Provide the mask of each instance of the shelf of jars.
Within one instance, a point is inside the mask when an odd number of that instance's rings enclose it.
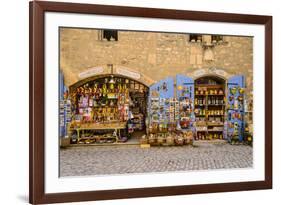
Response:
[[[225,114],[225,101],[224,84],[200,84],[195,86],[195,97],[194,101],[195,109],[194,109],[196,125],[196,133],[195,140],[204,140],[223,139],[223,133]]]

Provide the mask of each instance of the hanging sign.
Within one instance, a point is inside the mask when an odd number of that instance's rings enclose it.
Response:
[[[103,73],[104,70],[103,67],[95,67],[91,68],[85,71],[78,74],[79,78],[85,78],[95,75]]]
[[[139,73],[130,71],[122,68],[117,68],[116,71],[118,74],[122,75],[135,79],[140,79],[141,75]]]

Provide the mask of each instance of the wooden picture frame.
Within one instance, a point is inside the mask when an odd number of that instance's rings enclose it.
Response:
[[[95,200],[101,200],[144,197],[190,194],[217,192],[223,192],[264,189],[272,189],[272,17],[268,16],[222,13],[191,11],[160,9],[97,5],[87,4],[65,3],[38,1],[34,1],[29,3],[30,31],[29,38],[30,46],[29,57],[30,65],[29,82],[30,102],[29,107],[30,111],[29,128],[30,135],[29,144],[29,202],[33,204],[82,201]],[[44,42],[44,14],[47,12],[58,12],[120,16],[168,19],[205,21],[212,22],[240,23],[255,24],[265,26],[265,48],[264,52],[265,58],[264,72],[265,84],[265,142],[264,146],[265,152],[265,181],[238,182],[211,184],[188,185],[157,187],[127,189],[109,190],[78,192],[60,193],[45,194],[44,179],[45,174],[44,167],[44,158],[45,154],[44,141],[44,133],[45,129],[44,122],[44,110],[45,106],[44,102],[45,96],[44,86],[45,82],[44,75],[44,51],[45,47]]]

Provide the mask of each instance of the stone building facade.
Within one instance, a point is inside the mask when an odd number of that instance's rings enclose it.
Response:
[[[145,84],[151,84],[168,76],[174,76],[177,74],[182,74],[196,78],[197,76],[209,74],[218,74],[222,77],[227,78],[233,75],[244,75],[246,80],[246,92],[249,96],[252,90],[253,72],[253,41],[252,37],[229,36],[223,36],[221,40],[215,41],[211,35],[200,35],[198,39],[192,40],[189,34],[164,33],[121,31],[117,31],[118,39],[106,39],[103,30],[89,29],[60,28],[60,68],[64,74],[65,82],[66,86],[71,86],[85,77],[85,73],[93,68],[102,68],[102,74],[112,72],[113,67],[113,74],[119,68],[140,73]]]

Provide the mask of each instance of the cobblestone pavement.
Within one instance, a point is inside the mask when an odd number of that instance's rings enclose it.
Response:
[[[200,170],[217,169],[242,168],[252,167],[253,163],[252,147],[245,145],[230,145],[226,143],[218,142],[204,142],[195,142],[194,147],[190,146],[174,147],[161,147],[141,148],[137,145],[103,146],[83,146],[71,147],[60,150],[60,176],[74,176],[97,175],[118,174],[156,172],[175,171]]]

